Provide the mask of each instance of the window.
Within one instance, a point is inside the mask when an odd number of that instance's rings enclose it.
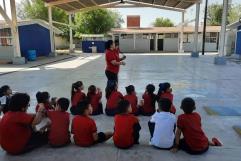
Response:
[[[218,33],[214,32],[210,32],[206,33],[206,35],[205,42],[208,43],[216,43],[217,41],[217,37]]]
[[[122,34],[121,37],[123,39],[133,39],[134,35],[132,34]]]
[[[191,36],[194,36],[191,34],[185,33],[187,34],[183,34],[183,42],[186,43],[190,43],[191,41]]]
[[[165,38],[178,38],[178,33],[166,33],[165,36]]]

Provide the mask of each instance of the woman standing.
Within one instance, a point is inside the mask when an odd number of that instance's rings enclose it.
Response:
[[[109,82],[114,81],[118,82],[118,76],[120,65],[125,65],[125,62],[123,61],[126,57],[125,56],[121,58],[119,56],[119,52],[115,49],[115,45],[113,41],[112,40],[108,40],[106,43],[106,68],[105,73],[108,80],[107,85],[108,83]]]

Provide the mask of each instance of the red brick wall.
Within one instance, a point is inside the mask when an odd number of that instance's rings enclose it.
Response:
[[[140,28],[140,16],[127,16],[127,28],[134,28],[132,27]]]

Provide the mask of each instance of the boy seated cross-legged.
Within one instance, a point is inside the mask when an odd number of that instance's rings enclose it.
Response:
[[[111,132],[107,132],[105,133],[101,132],[97,133],[97,129],[95,121],[89,116],[92,114],[92,109],[91,105],[88,101],[84,100],[84,101],[79,102],[76,108],[75,113],[76,111],[76,115],[73,119],[72,124],[72,131],[75,144],[82,147],[88,147],[93,145],[97,143],[101,143],[106,141],[112,137],[113,133]]]

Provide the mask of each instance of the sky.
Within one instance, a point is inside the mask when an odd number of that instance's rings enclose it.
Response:
[[[119,12],[122,16],[125,22],[122,26],[122,27],[126,27],[126,16],[129,15],[140,15],[141,17],[141,27],[150,27],[152,23],[156,18],[161,17],[167,18],[171,19],[174,23],[176,25],[178,25],[181,21],[181,14],[182,13],[173,11],[157,9],[153,8],[120,8],[116,9],[112,9]],[[195,18],[195,11],[196,7],[195,5],[187,9],[187,10],[185,14],[185,21],[188,20],[186,21],[194,20]],[[204,0],[203,1],[202,5],[201,3],[200,22],[204,21],[203,20],[204,10]],[[209,0],[209,5],[215,3],[217,3],[222,4],[223,0]],[[237,3],[241,4],[241,0],[228,0],[233,2],[231,3],[233,4],[237,4]],[[5,0],[6,2],[7,10],[9,11],[9,0]],[[16,0],[17,3],[22,3],[20,2],[24,0]],[[2,5],[2,1],[4,0],[0,0],[0,4]],[[7,13],[10,14],[9,12]]]

